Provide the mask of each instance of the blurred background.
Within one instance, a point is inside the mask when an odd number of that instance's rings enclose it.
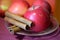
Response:
[[[54,15],[60,24],[60,0],[56,0],[56,6],[55,10]]]

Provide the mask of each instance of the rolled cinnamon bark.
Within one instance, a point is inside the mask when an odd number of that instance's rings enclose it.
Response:
[[[14,30],[9,27],[8,28],[9,32],[13,34],[14,34]]]
[[[10,30],[11,33],[11,31],[16,32],[21,31],[21,28],[15,26],[11,26],[7,28]]]
[[[8,27],[14,28],[17,26],[14,25],[12,25]]]
[[[16,20],[26,24],[30,27],[32,26],[32,21],[26,19],[22,17],[9,12],[6,12],[5,15],[6,16],[10,17]]]
[[[5,20],[10,23],[19,27],[25,30],[28,30],[29,28],[27,25],[20,22],[8,17],[5,17]]]
[[[15,30],[13,31],[16,32],[20,31],[22,30],[18,27],[16,27],[11,29]]]

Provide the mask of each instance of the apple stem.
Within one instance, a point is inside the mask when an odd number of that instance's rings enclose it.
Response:
[[[33,9],[37,9],[41,6],[33,6],[32,5]]]
[[[34,10],[34,8],[36,7],[32,6],[32,10]]]
[[[29,7],[29,10],[34,10],[35,7],[33,5],[30,9]]]

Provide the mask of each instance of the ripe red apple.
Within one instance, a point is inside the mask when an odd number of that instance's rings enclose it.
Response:
[[[32,21],[33,22],[33,26],[29,29],[35,32],[40,32],[44,30],[48,27],[49,27],[50,23],[50,18],[49,13],[45,11],[45,10],[38,6],[33,7],[29,8],[29,9],[24,15],[25,18]]]
[[[47,1],[43,0],[35,0],[35,3],[34,1],[33,6],[40,6],[46,10],[47,11],[51,12],[51,7],[49,3]]]
[[[5,14],[4,15],[5,11],[7,11],[11,3],[11,0],[7,1],[9,0],[1,0],[0,3],[0,15],[2,18]]]
[[[0,17],[4,17],[4,12],[6,12],[0,9]]]
[[[21,0],[16,1],[18,0],[14,1],[10,7],[9,7],[8,11],[15,14],[22,16],[23,16],[25,12],[26,12],[28,8],[28,5],[25,1]]]
[[[51,5],[52,9],[52,12],[55,12],[55,8],[56,6],[55,5],[56,1],[55,3],[56,0],[45,0]]]

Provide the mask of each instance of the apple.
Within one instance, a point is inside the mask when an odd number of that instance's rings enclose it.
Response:
[[[55,5],[56,1],[55,3],[56,0],[45,0],[51,5],[52,9],[52,12],[55,12]]]
[[[6,12],[0,9],[0,17],[4,17],[4,12]]]
[[[9,10],[8,9],[11,4],[11,0],[7,1],[9,0],[1,0],[0,3],[0,15],[2,18],[5,14],[4,15],[5,11]]]
[[[26,2],[22,0],[17,0],[19,1],[14,1],[10,7],[9,7],[8,11],[14,14],[16,14],[22,16],[23,16],[25,12],[26,12],[29,7],[27,3]]]
[[[33,23],[32,27],[29,29],[32,30],[34,32],[40,32],[48,28],[46,27],[49,27],[50,23],[50,16],[48,12],[47,12],[39,6],[34,6],[30,8],[29,9],[24,15],[25,18],[32,21]]]
[[[50,13],[51,11],[51,7],[49,3],[47,1],[43,0],[35,0],[33,4],[33,6],[41,6],[42,8]]]

